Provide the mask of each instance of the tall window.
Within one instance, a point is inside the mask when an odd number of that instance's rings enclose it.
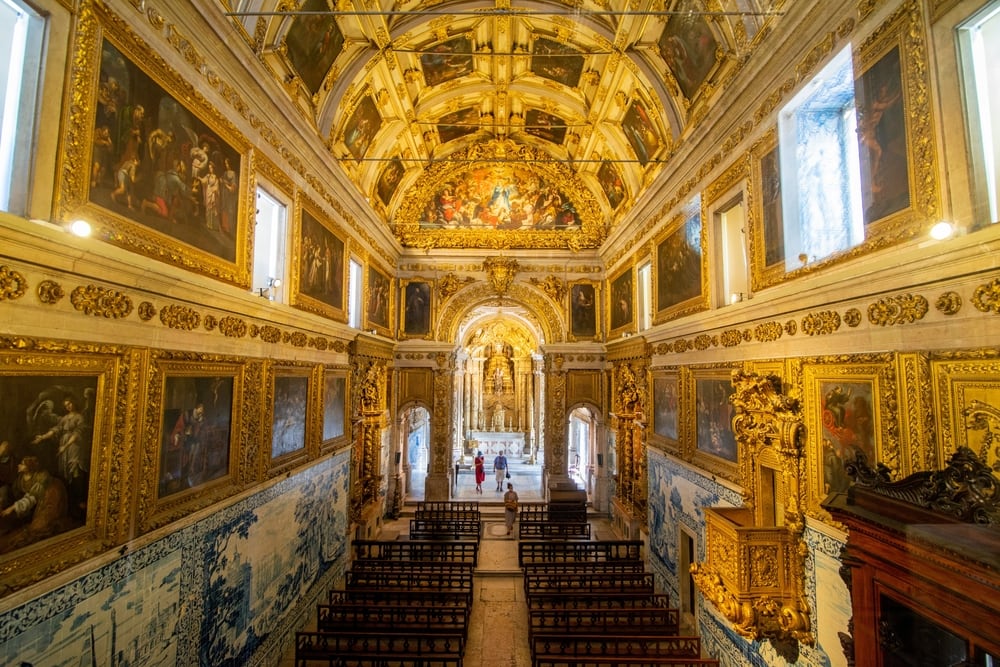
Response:
[[[784,237],[787,269],[793,270],[851,248],[865,240],[861,195],[861,178],[851,48],[849,44],[801,91],[779,113],[779,136],[782,184],[782,206],[785,213]]]
[[[1000,1],[989,3],[958,28],[958,36],[971,150],[972,168],[977,200],[976,226],[998,222],[1000,218],[1000,126],[1000,69],[996,65],[1000,57]]]
[[[26,214],[31,178],[31,152],[34,141],[37,98],[42,69],[42,52],[45,29],[45,21],[19,0],[0,0],[0,209],[22,215]]]
[[[351,327],[361,329],[363,276],[361,263],[352,257],[349,264],[349,286],[348,323]]]
[[[272,300],[283,301],[282,281],[284,276],[285,238],[287,207],[272,196],[265,190],[258,187],[254,243],[253,288],[262,296]]]
[[[639,331],[643,331],[651,328],[652,308],[651,285],[651,262],[646,262],[638,268],[637,279],[637,322]]]
[[[716,235],[717,239],[716,246],[719,259],[717,263],[721,268],[718,278],[720,282],[716,291],[719,296],[716,305],[720,307],[741,301],[749,296],[749,284],[744,211],[741,198],[726,204],[715,215]]]

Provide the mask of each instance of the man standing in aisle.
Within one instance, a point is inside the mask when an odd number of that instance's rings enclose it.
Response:
[[[493,464],[496,482],[497,484],[496,491],[502,491],[502,485],[507,475],[508,463],[505,455],[505,451],[503,449],[495,458]]]

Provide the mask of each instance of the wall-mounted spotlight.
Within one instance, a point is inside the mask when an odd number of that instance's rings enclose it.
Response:
[[[939,221],[930,228],[930,237],[938,241],[944,240],[952,236],[955,232],[955,225],[948,221]]]
[[[282,282],[280,278],[270,277],[267,286],[258,288],[258,295],[263,298],[273,300],[274,296],[271,291],[281,286]]]
[[[80,219],[68,223],[67,230],[71,233],[82,238],[89,237],[92,232],[92,227],[87,221]]]

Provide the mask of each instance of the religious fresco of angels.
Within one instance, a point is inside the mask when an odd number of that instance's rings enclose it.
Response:
[[[314,95],[318,92],[331,66],[343,49],[344,37],[339,28],[326,0],[306,0],[294,18],[285,40],[288,56],[293,66],[310,92]]]
[[[344,142],[351,154],[358,160],[363,159],[382,124],[382,118],[371,96],[367,94],[360,102],[345,126],[344,135]]]
[[[433,86],[473,73],[473,61],[471,41],[466,37],[460,37],[436,45],[430,48],[428,53],[421,54],[420,60],[425,80],[427,86]]]
[[[421,228],[492,228],[500,230],[535,229],[551,229],[555,230],[579,228],[580,222],[574,205],[562,191],[527,169],[503,165],[473,169],[444,184],[424,206],[420,221]]]
[[[661,35],[658,44],[661,54],[688,101],[692,99],[716,63],[718,44],[704,16],[693,13],[684,15],[676,14],[672,16]]]
[[[564,119],[537,109],[528,109],[525,116],[525,131],[529,134],[556,144],[562,144],[566,136],[567,124]]]
[[[570,87],[578,87],[584,65],[584,56],[575,48],[544,38],[535,39],[531,62],[531,71],[538,76],[549,79]]]
[[[479,118],[479,113],[477,109],[473,107],[469,107],[445,115],[441,117],[438,123],[438,131],[441,142],[444,143],[476,132],[478,128]]]

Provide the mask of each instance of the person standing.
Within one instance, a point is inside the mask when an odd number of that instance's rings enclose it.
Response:
[[[495,479],[497,484],[496,491],[502,491],[502,485],[507,474],[508,463],[504,451],[502,451],[494,458],[493,467],[495,475]]]
[[[504,507],[505,523],[507,531],[507,536],[511,535],[513,526],[515,521],[518,508],[518,502],[519,498],[517,493],[513,489],[513,483],[508,483],[506,492],[504,495]]]
[[[485,460],[482,452],[478,451],[474,461],[474,469],[476,485],[476,490],[478,494],[482,494],[482,484],[485,480]]]

